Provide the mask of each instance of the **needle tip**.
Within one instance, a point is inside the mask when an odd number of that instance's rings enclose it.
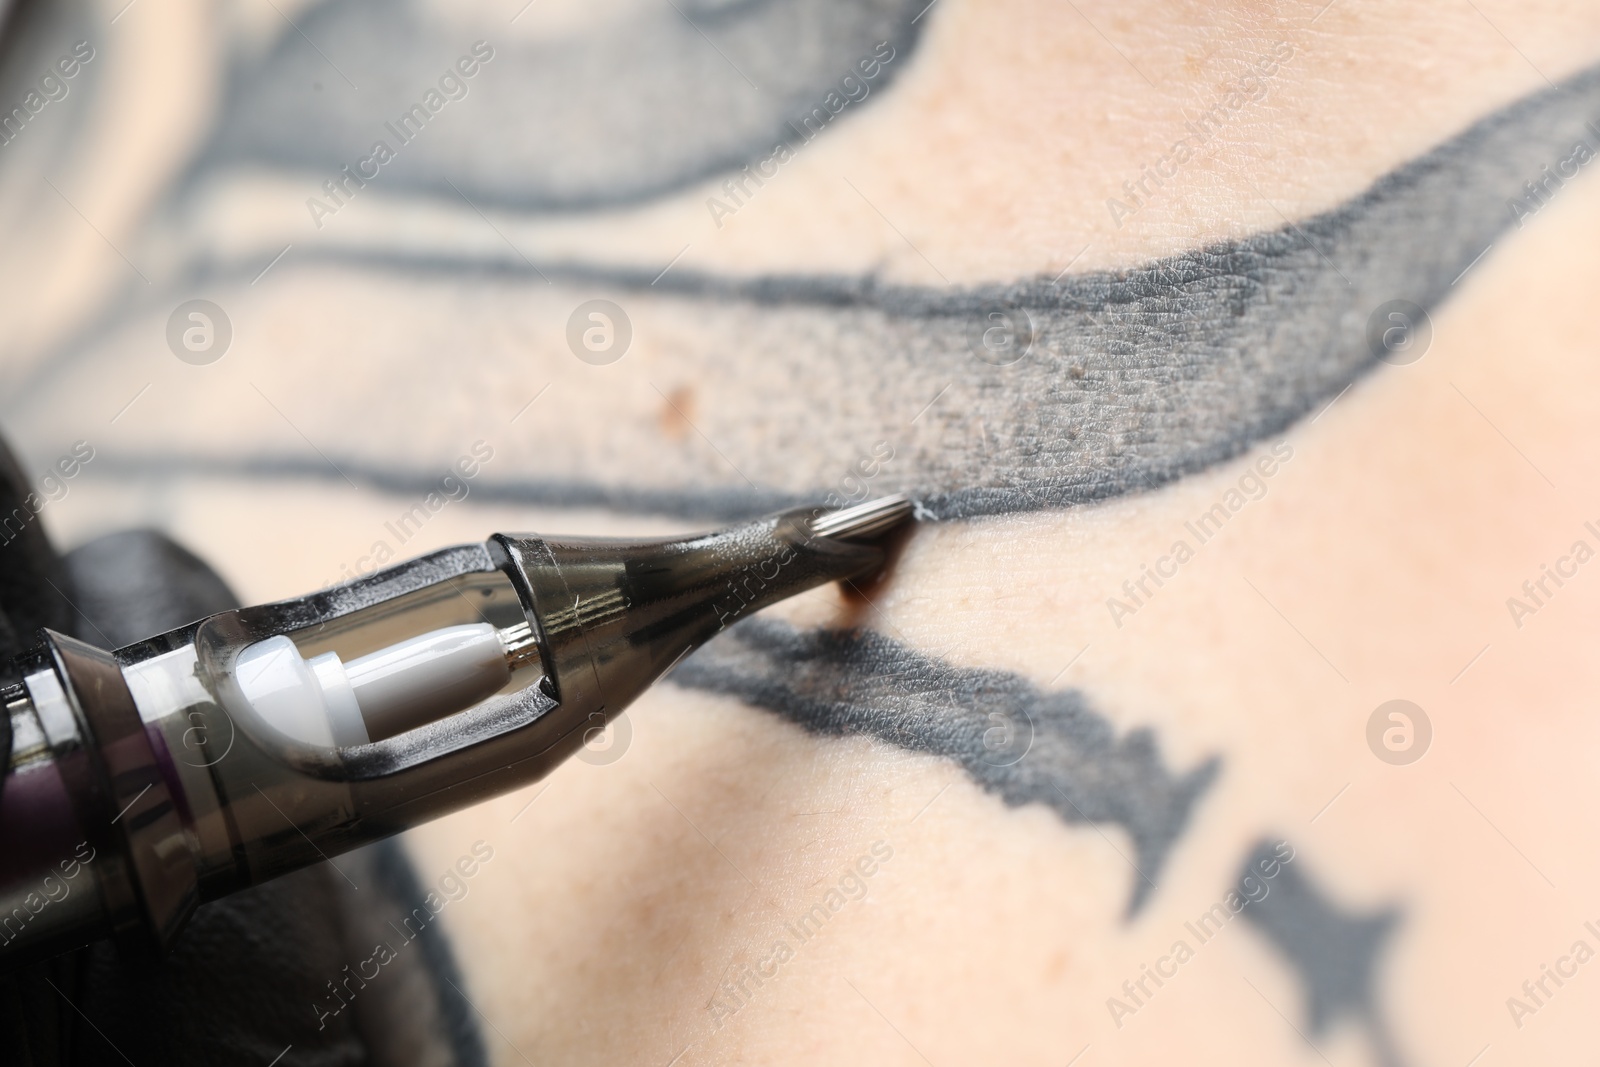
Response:
[[[810,532],[814,535],[845,541],[865,541],[874,539],[904,522],[913,514],[914,504],[903,495],[896,494],[842,509],[827,511],[810,520]]]

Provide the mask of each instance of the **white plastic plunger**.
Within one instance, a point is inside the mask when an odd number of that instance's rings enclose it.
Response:
[[[287,636],[274,636],[243,649],[236,662],[235,677],[246,699],[264,721],[287,736],[312,745],[341,747],[363,744],[399,733],[475,704],[503,687],[511,675],[505,646],[493,625],[483,623],[440,628],[344,663],[334,651],[306,660]]]

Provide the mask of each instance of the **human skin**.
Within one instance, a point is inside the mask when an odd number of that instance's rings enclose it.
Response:
[[[768,613],[801,629],[860,627],[954,667],[1009,672],[1044,692],[1075,691],[1119,739],[1148,727],[1162,767],[1176,776],[1218,760],[1157,871],[1135,869],[1133,843],[1116,820],[1074,819],[1054,799],[1011,805],[948,758],[863,736],[836,738],[734,697],[667,683],[628,710],[631,739],[615,762],[569,763],[544,783],[419,829],[406,838],[425,881],[486,840],[496,855],[443,916],[495,1062],[899,1062],[1145,1063],[1177,1056],[1244,1063],[1453,1062],[1571,1058],[1593,999],[1587,967],[1532,999],[1521,988],[1587,933],[1586,784],[1593,595],[1586,567],[1517,626],[1505,603],[1597,522],[1589,286],[1600,197],[1584,177],[1497,241],[1432,312],[1432,344],[1417,363],[1377,367],[1235,457],[1147,490],[1068,507],[918,524],[882,582],[864,590],[822,590]],[[1403,13],[1351,0],[1280,8],[940,3],[900,80],[682,261],[704,274],[871,274],[905,286],[977,285],[1138,265],[1317,216],[1487,115],[1596,61],[1597,14],[1577,6],[1415,5]],[[547,380],[565,416],[640,425],[692,484],[741,485],[715,452],[737,388],[766,389],[761,366],[742,365],[734,386],[677,381],[698,364],[689,328],[594,376],[554,339],[532,338],[536,369],[510,374],[494,414],[503,422]],[[289,552],[277,516],[310,500],[300,487],[218,496],[199,478],[169,491],[170,520],[256,600],[298,593],[362,549],[393,500],[322,506]],[[530,224],[516,236],[536,259],[580,250],[634,268],[668,262],[706,211],[700,188],[638,209]],[[1180,133],[1185,115],[1280,39],[1297,48],[1262,100],[1119,228],[1104,202]],[[1293,449],[1265,490],[1121,623],[1106,605],[1281,441]],[[691,522],[506,503],[435,521],[418,550],[504,528],[632,530]],[[1211,944],[1184,927],[1224,897],[1259,842],[1285,840],[1295,857]],[[1417,763],[1392,767],[1367,748],[1368,717],[1396,697],[1418,703],[1433,723],[1432,745]],[[1296,877],[1316,890],[1330,934],[1298,956],[1266,936]],[[804,944],[787,929],[882,840],[893,856]],[[176,428],[117,424],[148,452],[240,421],[235,408],[190,409]],[[67,530],[86,530],[129,507],[118,486],[72,498]],[[721,991],[785,939],[795,955],[745,998]],[[306,298],[316,279],[237,300],[240,322]],[[1321,1017],[1307,997],[1340,970],[1330,946],[1368,945]],[[1163,986],[1124,992],[1180,938],[1197,950]],[[305,344],[293,326],[262,323],[244,360]],[[598,430],[601,473],[629,469]],[[435,414],[469,442],[470,416]],[[393,291],[344,299],[380,309]],[[1514,1021],[1508,996],[1539,1009]]]
[[[1593,181],[1575,185],[1475,266],[1433,318],[1433,344],[1419,363],[1372,372],[1329,407],[1229,462],[1159,490],[1083,508],[920,527],[870,600],[828,590],[778,612],[801,626],[871,627],[956,665],[1008,669],[1045,688],[1078,688],[1119,731],[1151,727],[1171,768],[1223,759],[1146,907],[1129,920],[1130,842],[1118,831],[1068,824],[1041,804],[1009,807],[946,760],[859,738],[821,737],[727,699],[664,685],[630,710],[631,747],[612,765],[571,764],[541,785],[414,833],[420,867],[446,863],[476,834],[510,845],[480,904],[449,921],[502,1063],[528,1055],[568,1062],[1068,1062],[1147,1063],[1178,1056],[1244,1063],[1468,1062],[1486,1046],[1513,1061],[1572,1054],[1595,996],[1580,976],[1517,1026],[1505,1002],[1581,937],[1597,869],[1568,844],[1590,832],[1585,767],[1599,736],[1587,713],[1594,595],[1581,575],[1518,628],[1505,602],[1599,517],[1589,421],[1597,385],[1586,289],[1600,262],[1578,235],[1600,222]],[[1543,80],[1487,22],[1491,19],[1553,79],[1592,60],[1595,15],[1559,5],[1520,10],[1424,5],[1402,14],[1341,2],[1303,31],[1316,9],[1207,11],[1078,9],[1163,87],[1154,92],[1078,13],[1026,5],[950,5],[940,11],[905,95],[925,94],[929,109],[869,142],[874,204],[953,280],[1056,271],[1085,242],[1094,248],[1076,267],[1129,264],[1314,213]],[[1297,869],[1350,919],[1399,909],[1371,970],[1372,1007],[1337,1011],[1309,1048],[1305,974],[1245,922],[1205,946],[1119,1028],[1106,1002],[1169,946],[1232,883],[1253,843],[1291,840]],[[1254,121],[1230,132],[1228,148],[1119,231],[1094,194],[1149,158],[1145,128],[1279,31],[1270,16],[1308,41]],[[1281,439],[1294,449],[1267,489],[1120,627],[1105,605]],[[727,1020],[715,1019],[719,979],[757,961],[874,840],[895,850],[868,888]],[[810,213],[805,240],[839,259],[926,281],[927,266],[844,192]],[[1426,758],[1405,767],[1381,763],[1366,746],[1367,717],[1393,697],[1420,704],[1436,731]],[[781,216],[728,263],[794,263]]]

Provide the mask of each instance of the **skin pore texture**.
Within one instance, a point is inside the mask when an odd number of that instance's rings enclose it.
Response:
[[[312,48],[274,16],[242,29],[217,116],[196,128],[192,161],[140,223],[105,231],[151,279],[121,278],[92,320],[14,358],[8,427],[31,456],[87,435],[98,458],[47,521],[66,544],[112,526],[159,521],[217,564],[249,600],[292,595],[352,570],[507,528],[636,532],[683,528],[793,500],[905,489],[922,503],[921,521],[880,586],[819,592],[722,635],[630,711],[606,755],[407,837],[420,870],[440,870],[481,837],[500,857],[443,919],[494,1062],[1016,1062],[1465,1063],[1570,1057],[1599,991],[1578,980],[1515,1016],[1505,1001],[1580,936],[1600,875],[1582,841],[1595,676],[1588,576],[1546,584],[1533,617],[1508,621],[1506,601],[1597,521],[1590,308],[1600,202],[1586,174],[1527,191],[1596,134],[1596,15],[1573,7],[1374,6],[980,5],[944,0],[934,7],[733,4],[680,16],[625,6],[588,21],[565,10],[381,15],[352,3],[295,14]],[[306,204],[479,38],[496,56],[381,173],[317,223]],[[207,368],[178,363],[160,340],[173,306],[202,295],[233,317],[234,348]],[[1428,710],[1435,747],[1410,767],[1381,763],[1366,746],[1368,716],[1397,696]],[[618,363],[591,367],[567,350],[567,317],[592,297],[622,305],[635,339]],[[385,530],[479,437],[496,449],[477,480],[403,543]],[[1430,347],[1404,367],[1375,360],[1367,321],[1387,300],[1411,300],[1432,315]],[[565,58],[640,49],[643,82],[585,74],[567,110],[524,105]],[[896,57],[813,141],[782,131],[882,41]],[[1204,942],[1188,930],[1283,841],[1296,854],[1281,870]],[[1002,367],[973,350],[994,313],[1028,316],[1028,354]],[[643,131],[580,128],[578,109],[640,96]],[[797,145],[774,177],[724,186],[778,138]]]

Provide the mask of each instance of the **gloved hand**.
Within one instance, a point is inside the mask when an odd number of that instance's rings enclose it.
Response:
[[[444,935],[432,925],[376,978],[337,998],[332,987],[347,978],[346,965],[369,958],[389,923],[410,912],[424,896],[399,845],[388,842],[294,874],[199,908],[165,958],[125,954],[106,941],[0,978],[0,1063],[19,1066],[129,1064],[147,1067],[235,1064],[331,1067],[344,1064],[479,1065],[486,1059]],[[157,531],[114,533],[58,558],[37,518],[23,503],[30,488],[13,456],[0,441],[0,520],[21,520],[21,531],[0,546],[0,664],[33,646],[38,627],[49,627],[110,650],[238,604],[224,582],[205,563]],[[0,751],[10,758],[9,721],[0,730]]]

